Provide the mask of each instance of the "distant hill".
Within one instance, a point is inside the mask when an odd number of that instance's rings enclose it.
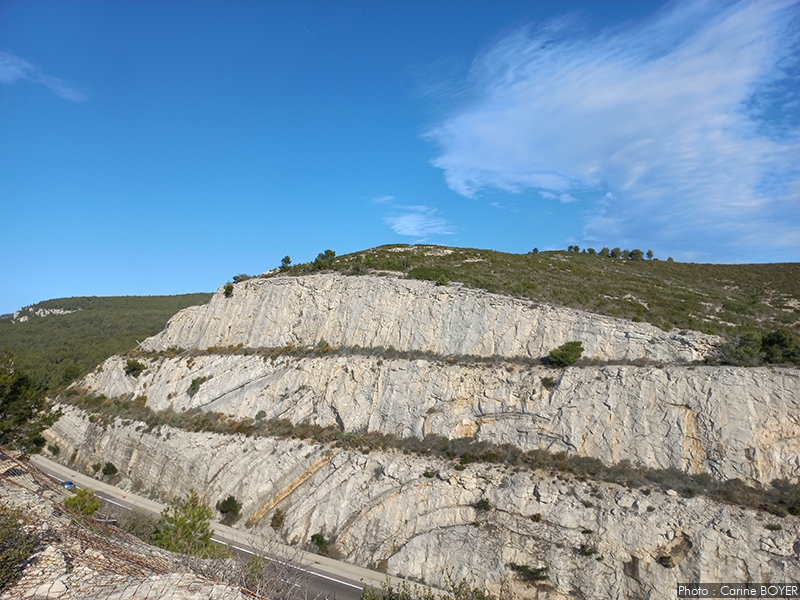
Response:
[[[8,350],[17,356],[19,366],[41,384],[51,389],[68,382],[86,373],[108,357],[132,348],[139,341],[162,330],[170,318],[181,309],[207,302],[211,297],[210,292],[168,296],[78,297],[47,300],[18,311],[16,320],[7,314],[0,322],[0,351]]]
[[[749,264],[741,265],[683,263],[663,260],[632,260],[574,251],[553,251],[523,254],[514,254],[485,250],[424,245],[388,245],[346,255],[332,257],[323,253],[314,261],[274,271],[269,277],[280,273],[299,275],[321,270],[331,270],[352,274],[380,271],[396,272],[414,278],[444,282],[460,282],[472,288],[639,321],[645,321],[665,329],[690,329],[733,338],[749,331],[763,333],[781,327],[800,329],[800,263]]]

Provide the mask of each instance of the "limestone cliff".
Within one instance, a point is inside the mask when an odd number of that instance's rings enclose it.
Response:
[[[379,431],[404,436],[468,437],[530,449],[548,449],[652,467],[711,474],[718,479],[742,478],[755,485],[800,474],[800,373],[795,369],[690,366],[719,344],[719,339],[694,332],[667,333],[652,326],[451,286],[387,277],[316,276],[252,279],[235,285],[231,298],[219,291],[208,305],[186,309],[172,318],[165,331],[141,343],[144,372],[126,376],[127,356],[110,359],[75,386],[123,402],[144,396],[151,410],[213,410],[240,418],[278,418],[337,427],[347,432]],[[70,407],[47,436],[62,449],[60,457],[84,468],[100,460],[113,462],[126,477],[121,484],[167,498],[195,486],[212,502],[233,493],[243,504],[243,526],[265,530],[275,509],[285,510],[284,539],[303,541],[321,531],[348,560],[440,584],[446,570],[496,586],[514,564],[550,569],[547,583],[531,587],[517,581],[517,592],[544,598],[673,598],[676,581],[783,581],[800,574],[800,525],[796,516],[781,520],[779,531],[772,516],[711,501],[513,470],[509,467],[471,465],[461,472],[448,460],[382,452],[361,453],[303,441],[193,433],[164,427],[150,431],[141,423],[118,420],[109,427]],[[533,360],[571,340],[581,340],[588,358],[612,364],[550,369]],[[322,340],[343,351],[306,355],[269,349],[315,346]],[[394,347],[402,353],[359,352],[355,348]]]
[[[542,598],[673,598],[677,581],[792,581],[800,571],[800,518],[779,519],[767,514],[715,503],[702,497],[687,499],[657,491],[637,489],[472,464],[460,472],[448,461],[377,452],[365,455],[307,442],[193,433],[167,428],[147,433],[137,423],[100,427],[71,407],[48,435],[79,468],[101,457],[114,463],[126,477],[120,484],[167,498],[189,486],[202,490],[210,503],[233,493],[243,504],[243,524],[270,534],[269,519],[278,507],[287,515],[281,534],[288,540],[303,541],[321,531],[347,560],[441,585],[448,569],[458,578],[466,576],[495,588],[504,577],[511,577],[517,594]],[[549,569],[547,580],[535,586],[515,579],[511,563]]]
[[[393,347],[399,350],[421,350],[443,355],[514,356],[541,357],[567,341],[582,340],[586,357],[602,360],[646,359],[672,363],[698,360],[719,342],[718,338],[693,332],[678,334],[667,333],[651,325],[551,306],[454,286],[436,286],[431,282],[372,276],[315,275],[302,277],[253,278],[236,285],[230,298],[219,290],[207,305],[185,309],[172,318],[163,332],[145,341],[141,348],[158,351],[170,348],[203,348],[241,344],[248,347],[312,346],[323,340],[335,346]]]
[[[204,355],[184,357],[161,357],[145,361],[149,368],[137,378],[125,375],[125,360],[115,356],[80,384],[94,393],[114,397],[147,396],[147,403],[154,411],[169,408],[179,411],[195,408],[252,418],[262,410],[264,418],[286,418],[294,423],[309,422],[323,426],[336,425],[351,432],[370,431],[420,437],[432,433],[450,438],[469,437],[499,443],[509,443],[526,450],[539,448],[593,456],[611,464],[623,460],[653,468],[675,468],[694,473],[708,472],[721,479],[737,478],[764,484],[776,478],[800,476],[800,373],[795,369],[715,367],[579,367],[561,370],[515,364],[457,364],[428,360],[386,360],[364,356],[262,358],[257,355]],[[188,392],[194,378],[207,378],[192,396]],[[542,384],[556,377],[552,391]]]

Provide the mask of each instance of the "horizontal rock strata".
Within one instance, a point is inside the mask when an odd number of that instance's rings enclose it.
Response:
[[[81,383],[92,393],[115,397],[147,396],[147,405],[155,411],[197,409],[218,411],[239,418],[280,418],[325,426],[334,425],[351,432],[376,431],[407,437],[435,434],[451,438],[468,437],[498,443],[510,443],[525,450],[544,449],[596,457],[608,464],[624,461],[653,468],[674,468],[693,473],[709,472],[719,479],[737,478],[758,483],[800,475],[800,372],[794,369],[716,367],[588,367],[559,370],[510,364],[449,364],[445,361],[415,360],[387,360],[366,356],[295,357],[263,358],[257,355],[205,355],[144,360],[149,368],[137,377],[125,376],[125,360],[114,356]],[[191,396],[189,390],[194,379],[206,379]]]
[[[715,503],[701,497],[686,499],[656,491],[633,489],[475,464],[457,472],[449,461],[375,452],[365,455],[296,440],[285,441],[187,432],[166,428],[148,433],[135,423],[100,427],[76,409],[70,408],[48,435],[78,467],[89,465],[100,456],[116,465],[124,476],[121,484],[166,498],[191,486],[202,491],[210,504],[232,493],[244,504],[241,525],[272,535],[268,520],[278,507],[286,513],[281,535],[290,541],[306,542],[313,533],[323,533],[348,562],[384,566],[391,573],[419,578],[441,586],[446,572],[497,588],[503,577],[511,577],[517,594],[542,598],[672,598],[678,581],[791,581],[800,570],[800,518],[781,518]],[[510,563],[548,569],[548,579],[536,588],[515,578]]]
[[[756,485],[800,474],[800,373],[796,369],[689,366],[719,346],[720,339],[694,332],[668,333],[652,326],[468,289],[391,277],[326,275],[255,278],[236,284],[229,298],[220,289],[208,304],[178,312],[163,332],[141,343],[143,371],[126,376],[127,357],[113,357],[76,385],[77,389],[127,401],[143,397],[151,409],[218,411],[237,418],[279,419],[336,427],[347,432],[379,431],[404,437],[436,435],[593,456],[608,464],[628,460],[634,464],[744,480]],[[365,454],[304,441],[198,433],[119,420],[108,426],[70,406],[46,436],[61,448],[60,458],[83,468],[106,460],[119,467],[123,485],[166,499],[195,487],[211,504],[232,494],[244,505],[241,526],[271,535],[270,521],[278,509],[286,513],[280,536],[303,544],[321,532],[347,560],[442,586],[447,572],[496,587],[510,576],[519,594],[544,598],[672,598],[678,581],[791,581],[800,570],[800,518],[780,519],[712,501],[536,473],[474,463],[459,471],[449,460],[375,451]],[[565,342],[581,340],[586,358],[616,365],[549,369],[534,362]],[[548,570],[547,581],[535,585],[523,583],[509,564]],[[280,349],[320,347],[306,358]],[[326,343],[337,349],[325,355]]]
[[[218,291],[207,305],[187,308],[172,318],[163,332],[143,342],[142,348],[156,352],[170,348],[205,348],[217,346],[277,347],[314,345],[323,340],[335,346],[393,347],[399,350],[423,350],[445,355],[510,356],[541,357],[568,341],[579,340],[583,342],[586,357],[602,360],[623,360],[644,359],[673,363],[699,360],[720,342],[718,338],[693,332],[682,334],[667,333],[653,326],[454,286],[437,286],[431,282],[372,276],[315,275],[300,277],[253,278],[235,285],[231,298]]]

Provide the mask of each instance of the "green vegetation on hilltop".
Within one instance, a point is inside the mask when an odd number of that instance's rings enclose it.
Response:
[[[665,329],[690,329],[736,338],[748,331],[760,334],[782,327],[798,328],[800,324],[800,263],[731,265],[683,263],[641,259],[640,252],[631,251],[614,253],[629,258],[614,258],[601,252],[554,251],[512,254],[486,250],[420,245],[390,245],[341,256],[327,250],[311,263],[281,266],[281,274],[300,275],[326,270],[356,275],[373,272],[392,272],[445,285],[449,282],[459,282],[472,288],[639,321],[645,321]]]
[[[108,357],[131,349],[140,341],[162,330],[170,318],[181,309],[207,302],[211,297],[210,292],[169,296],[82,297],[48,300],[26,308],[21,314],[29,318],[23,322],[13,322],[9,319],[0,320],[0,351],[7,349],[16,356],[18,366],[25,371],[39,384],[51,389],[67,383],[88,372]],[[52,310],[73,311],[68,314],[50,314],[46,316],[35,316],[36,310]]]
[[[301,275],[330,270],[345,274],[388,273],[435,282],[442,286],[457,282],[471,288],[653,324],[664,329],[690,329],[727,336],[732,341],[728,363],[748,364],[760,362],[797,362],[796,342],[772,343],[770,335],[796,334],[800,329],[800,263],[733,265],[695,264],[644,258],[642,251],[620,249],[580,252],[574,245],[571,250],[511,254],[487,250],[421,245],[388,245],[341,256],[327,249],[309,263],[293,265],[287,255],[272,275]],[[162,330],[170,317],[185,307],[208,302],[211,293],[172,296],[128,297],[78,297],[44,301],[21,311],[27,322],[0,319],[0,351],[7,349],[17,356],[17,364],[39,384],[52,390],[83,375],[110,356],[133,349],[137,342]],[[232,296],[237,284],[251,277],[235,275],[226,295]],[[36,311],[75,311],[36,317]],[[782,349],[779,357],[774,348]]]

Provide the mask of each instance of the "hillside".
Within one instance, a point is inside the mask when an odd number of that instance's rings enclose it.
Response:
[[[520,596],[547,598],[670,598],[678,581],[790,580],[800,567],[800,379],[797,368],[717,366],[704,360],[724,342],[721,337],[548,304],[453,283],[406,278],[400,273],[357,268],[359,278],[322,266],[295,267],[294,276],[244,278],[220,288],[208,304],[185,309],[172,318],[165,329],[125,355],[113,357],[58,396],[65,414],[46,434],[54,458],[91,474],[100,461],[111,460],[119,471],[120,486],[167,499],[194,486],[210,504],[233,494],[242,504],[241,529],[255,532],[274,529],[287,544],[322,539],[350,562],[443,585],[447,571],[497,590],[505,578]],[[545,360],[551,349],[570,341],[581,341],[585,356],[571,367],[557,367]],[[447,249],[429,247],[413,251],[448,256]]]
[[[419,279],[459,282],[471,288],[653,324],[663,329],[689,329],[735,338],[747,330],[762,333],[778,327],[800,327],[800,263],[730,265],[682,263],[663,260],[634,260],[618,259],[580,252],[556,251],[522,254],[513,254],[486,250],[419,245],[389,245],[331,258],[323,258],[323,254],[314,262],[291,266],[281,273],[297,275],[329,270],[351,274],[387,271]]]
[[[108,357],[135,347],[137,342],[162,330],[171,316],[186,307],[207,302],[212,297],[208,292],[170,296],[78,297],[47,300],[18,311],[15,318],[8,316],[0,321],[0,352],[6,350],[17,356],[17,365],[41,384],[51,389],[69,382],[91,370]]]
[[[486,250],[420,245],[388,245],[341,256],[320,255],[316,261],[267,272],[260,277],[303,275],[324,271],[355,275],[388,273],[413,279],[463,283],[466,287],[529,300],[584,310],[592,313],[653,324],[663,330],[694,330],[735,340],[747,332],[763,334],[783,326],[800,331],[800,263],[734,265],[690,264],[659,260],[622,260],[579,252],[556,251],[524,254],[512,254]],[[201,293],[172,296],[81,297],[46,300],[0,319],[0,351],[7,349],[18,357],[18,364],[44,386],[53,389],[87,373],[111,355],[132,349],[138,342],[162,330],[169,318],[183,308],[208,302],[212,294]]]

